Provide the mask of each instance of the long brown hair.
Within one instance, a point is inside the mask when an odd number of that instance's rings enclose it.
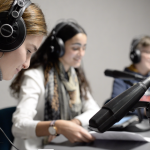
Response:
[[[35,55],[32,57],[30,67],[27,69],[31,69],[36,68],[40,66],[42,66],[44,69],[45,85],[46,85],[49,79],[49,71],[53,68],[55,68],[59,73],[59,69],[58,65],[59,59],[55,54],[50,51],[51,39],[51,34],[53,33],[50,33],[50,34],[43,43]],[[65,25],[59,32],[56,37],[60,37],[63,41],[64,43],[68,40],[72,38],[74,36],[79,33],[83,33],[86,34],[84,30],[81,26],[76,23],[72,22],[78,29],[78,31],[72,26],[69,24]],[[91,89],[89,84],[85,76],[83,69],[80,67],[75,69],[78,77],[80,90],[81,98],[88,99],[87,95],[87,91],[91,92]],[[22,70],[16,77],[13,81],[10,87],[10,88],[14,97],[19,97],[19,94],[23,78],[23,75],[26,70]],[[60,23],[54,28],[61,26],[62,23]]]

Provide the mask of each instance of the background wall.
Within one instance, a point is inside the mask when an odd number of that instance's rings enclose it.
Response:
[[[94,98],[98,103],[101,106],[106,99],[110,97],[111,93],[113,78],[105,77],[103,73],[105,69],[115,69],[122,70],[126,66],[130,65],[129,54],[130,43],[132,39],[136,36],[146,34],[150,34],[150,16],[149,18],[150,10],[150,0],[113,0],[73,0],[31,0],[40,6],[43,11],[45,15],[48,26],[49,31],[52,29],[59,19],[65,19],[72,18],[76,20],[80,24],[84,27],[88,35],[88,42],[87,47],[86,54],[83,60],[83,66],[92,88]],[[11,82],[12,81],[2,81],[0,84],[0,108],[16,105],[17,101],[15,100],[9,95],[8,88]]]

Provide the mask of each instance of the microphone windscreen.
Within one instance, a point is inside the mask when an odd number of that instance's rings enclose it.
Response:
[[[105,70],[104,74],[107,76],[113,77],[113,71],[111,70],[107,70],[109,69]]]
[[[146,78],[141,75],[128,72],[124,71],[112,70],[106,69],[104,72],[105,75],[110,77],[123,79],[126,80],[136,80],[140,81],[145,79]]]

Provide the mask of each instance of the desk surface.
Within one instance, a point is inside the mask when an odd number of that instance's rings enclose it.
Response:
[[[129,141],[105,140],[96,140],[92,142],[88,143],[74,143],[74,144],[70,142],[62,135],[61,135],[57,137],[49,144],[44,147],[46,149],[63,150],[69,150],[73,148],[75,150],[92,150],[96,149],[103,150],[150,150],[150,142],[145,142]],[[137,132],[135,133],[140,134],[145,137],[150,137],[150,131],[145,131],[147,132]],[[149,125],[148,120],[147,121],[143,123],[145,124]],[[87,127],[86,128],[87,130]]]
[[[69,150],[73,148],[75,150],[91,150],[95,149],[104,150],[150,150],[150,143],[143,142],[127,141],[121,141],[99,140],[95,140],[94,142],[88,143],[74,143],[76,144],[71,143],[62,135],[61,135],[56,138],[50,144],[45,146],[45,150],[46,149],[50,148],[48,149],[61,150]],[[140,134],[146,137],[150,137],[150,131],[146,131],[148,132],[138,132],[138,134]]]

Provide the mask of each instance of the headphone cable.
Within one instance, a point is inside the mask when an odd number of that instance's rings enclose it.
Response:
[[[18,150],[20,150],[14,146],[14,145],[7,136],[4,131],[0,128],[1,131],[5,136],[12,146]]]

